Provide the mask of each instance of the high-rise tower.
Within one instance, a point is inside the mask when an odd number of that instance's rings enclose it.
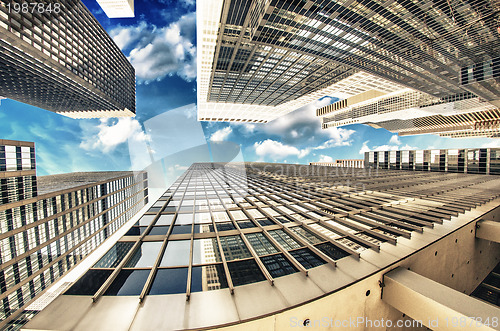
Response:
[[[111,38],[80,0],[63,0],[58,2],[42,1],[35,3],[4,1],[0,2],[0,95],[64,115],[73,118],[114,117],[135,116],[135,70]]]
[[[148,202],[147,176],[145,172],[97,172],[75,173],[36,177],[34,144],[29,142],[0,140],[0,307],[0,328],[3,328],[55,281],[90,253],[119,228]]]

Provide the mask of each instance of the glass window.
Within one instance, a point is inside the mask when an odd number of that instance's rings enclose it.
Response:
[[[211,223],[211,218],[209,213],[196,213],[194,222],[197,223]]]
[[[220,238],[221,244],[223,249],[226,260],[229,261],[239,259],[244,259],[252,256],[251,254],[240,237],[238,236],[225,236]]]
[[[152,222],[156,215],[144,215],[139,221],[139,225],[143,226],[147,226]]]
[[[106,296],[127,296],[140,295],[142,291],[151,270],[135,270],[125,269],[120,271],[117,277],[110,286],[104,294]]]
[[[330,243],[324,243],[316,246],[316,248],[317,248],[325,254],[334,260],[337,260],[350,255],[348,253],[334,245]]]
[[[274,278],[297,272],[297,269],[281,254],[275,254],[277,255],[266,256],[261,258],[261,260],[271,275]]]
[[[220,231],[224,231],[233,230],[235,229],[234,225],[230,222],[225,222],[223,223],[216,223],[217,230]]]
[[[284,249],[288,250],[298,248],[302,246],[296,240],[292,238],[286,233],[282,230],[275,230],[273,231],[269,231],[269,233]]]
[[[135,242],[117,242],[97,263],[92,267],[97,268],[114,268],[118,266],[118,265],[123,259],[133,246]]]
[[[261,226],[274,225],[275,225],[275,223],[269,219],[265,218],[264,219],[260,219],[256,220]]]
[[[130,268],[136,267],[137,268],[141,268],[152,267],[157,257],[163,242],[143,242],[139,248],[136,251],[132,257],[127,263],[125,267]]]
[[[192,225],[175,225],[173,229],[172,234],[186,234],[191,233]]]
[[[241,229],[248,228],[256,227],[254,223],[249,220],[247,221],[239,221],[237,222],[239,226]]]
[[[178,266],[188,265],[189,263],[190,244],[190,240],[182,240],[178,241],[168,241],[162,260],[160,264],[161,267]]]
[[[193,216],[192,212],[187,214],[178,214],[175,223],[177,225],[181,225],[192,224]]]
[[[216,238],[210,238],[208,239],[195,239],[193,243],[193,264],[204,264],[218,262],[222,261],[219,251]]]
[[[141,235],[145,231],[147,227],[140,227],[134,226],[124,235],[127,236],[137,236]]]
[[[319,266],[326,263],[322,260],[308,248],[298,249],[300,250],[291,251],[290,253],[299,263],[307,269],[308,269]]]
[[[291,227],[290,229],[311,244],[315,244],[326,241],[319,238],[319,237],[307,230],[302,227],[298,226],[299,227]]]
[[[166,235],[168,231],[169,227],[170,226],[153,226],[148,234],[149,235]]]
[[[185,293],[186,291],[187,278],[188,272],[188,268],[173,268],[171,269],[158,269],[150,290],[149,295],[171,294],[180,293]]]
[[[172,221],[174,217],[174,214],[161,214],[159,218],[155,224],[156,225],[171,225]]]
[[[224,288],[228,288],[228,286],[225,272],[222,264],[215,265],[211,265],[195,267],[192,268],[192,274],[191,291],[194,292],[207,291],[220,289]]]
[[[269,254],[278,253],[278,251],[266,237],[261,233],[253,233],[251,234],[247,234],[246,237],[252,246],[256,253],[260,256]]]
[[[88,270],[83,276],[64,293],[66,295],[94,295],[112,273],[112,270]]]
[[[249,260],[233,262],[228,263],[228,267],[231,277],[234,286],[244,285],[247,284],[265,280],[265,277],[260,270],[256,262],[253,259]]]

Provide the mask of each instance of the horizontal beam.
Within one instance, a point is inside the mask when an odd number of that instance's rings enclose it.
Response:
[[[383,301],[427,327],[433,330],[448,330],[452,329],[469,330],[500,330],[498,319],[500,315],[500,308],[491,305],[464,294],[406,269],[397,268],[384,275]]]
[[[476,224],[476,238],[478,238],[495,242],[500,243],[500,222],[491,221],[485,220],[481,220],[483,221],[478,221]]]

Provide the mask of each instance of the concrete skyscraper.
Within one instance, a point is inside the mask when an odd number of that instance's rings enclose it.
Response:
[[[114,117],[135,116],[135,70],[111,38],[80,0],[63,0],[58,2],[46,1],[31,4],[5,1],[0,3],[0,95],[64,115],[73,118]]]
[[[467,149],[443,149],[425,150],[375,151],[365,152],[365,168],[377,169],[410,170],[424,171],[466,173],[475,174],[500,174],[500,148],[469,148]]]
[[[97,1],[103,10],[109,18],[121,18],[134,17],[134,0],[97,0]]]
[[[482,127],[482,136],[491,136],[491,130],[498,131],[498,115],[495,111],[500,105],[500,87],[498,81],[500,74],[500,38],[497,18],[500,7],[495,1],[432,1],[380,3],[376,1],[271,1],[218,0],[209,2],[197,1],[201,10],[198,16],[198,38],[200,50],[198,69],[198,120],[267,122],[323,96],[337,97],[343,102],[320,111],[318,115],[323,117],[323,128],[354,123],[369,123],[393,120],[430,119],[429,124],[414,124],[425,133],[440,133],[435,126],[443,124],[448,131],[460,131],[462,135],[471,135],[471,127]],[[391,123],[378,126],[413,134],[419,130],[411,131],[413,123],[402,123],[400,128],[389,128],[399,123]],[[441,120],[442,116],[468,114],[479,118]],[[497,122],[484,122],[483,117]],[[373,118],[360,119],[365,115]]]
[[[4,328],[21,314],[24,309],[55,281],[90,253],[119,228],[147,203],[148,198],[147,179],[146,173],[120,172],[102,172],[74,173],[36,177],[34,144],[29,142],[0,140],[0,307],[0,328]]]
[[[128,232],[63,294],[57,298],[25,326],[30,330],[133,330],[209,329],[229,327],[233,330],[281,330],[304,326],[360,330],[371,329],[368,323],[389,323],[405,330],[430,325],[422,307],[433,306],[432,312],[443,323],[454,316],[464,316],[467,323],[497,323],[500,309],[468,296],[497,265],[500,252],[499,236],[488,236],[475,228],[489,227],[487,234],[500,232],[499,222],[500,176],[481,174],[435,173],[382,169],[363,169],[263,163],[198,163],[192,165],[150,208]],[[478,296],[484,299],[489,293],[489,280]],[[415,305],[404,305],[410,296]]]

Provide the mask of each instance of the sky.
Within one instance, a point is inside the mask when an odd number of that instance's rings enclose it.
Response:
[[[480,147],[500,147],[500,139],[475,138],[465,139],[444,138],[434,135],[424,135],[400,137],[384,129],[376,129],[363,125],[352,125],[339,128],[321,129],[320,120],[314,114],[315,108],[335,101],[334,96],[324,98],[266,124],[242,124],[218,122],[197,122],[196,117],[196,25],[195,0],[135,0],[135,18],[125,19],[108,19],[95,0],[82,0],[135,67],[137,80],[136,91],[136,118],[75,120],[48,111],[7,99],[1,100],[0,111],[0,139],[34,141],[36,150],[37,175],[45,175],[81,171],[140,170],[155,162],[164,170],[184,171],[190,162],[226,160],[296,163],[305,163],[349,158],[361,159],[368,150],[420,149]]]

